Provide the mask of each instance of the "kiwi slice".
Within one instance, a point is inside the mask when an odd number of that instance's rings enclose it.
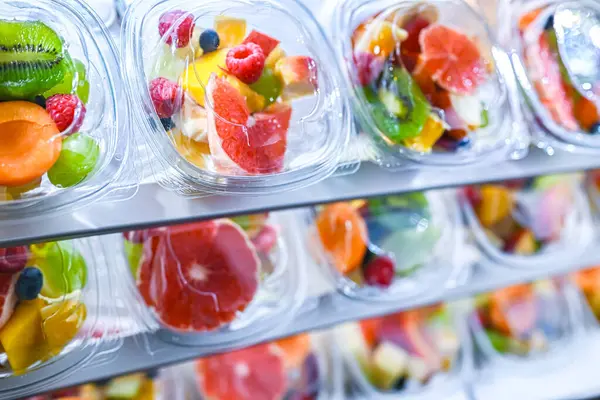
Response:
[[[0,100],[7,100],[28,99],[45,92],[62,81],[68,68],[65,62],[65,54],[61,37],[53,30],[44,23],[37,21],[16,21],[0,20]]]

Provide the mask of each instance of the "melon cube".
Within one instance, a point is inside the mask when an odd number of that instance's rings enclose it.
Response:
[[[382,342],[376,349],[373,355],[373,383],[378,387],[384,389],[391,389],[398,380],[404,376],[407,371],[409,356],[404,349],[389,342]]]

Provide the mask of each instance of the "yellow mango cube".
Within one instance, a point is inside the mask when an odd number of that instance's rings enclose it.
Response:
[[[430,114],[420,134],[413,138],[405,139],[404,142],[405,146],[413,150],[421,152],[430,152],[435,143],[436,143],[443,134],[445,127],[444,122],[434,114]]]
[[[180,78],[180,86],[201,106],[205,106],[205,88],[212,73],[222,76],[226,74],[226,58],[229,48],[222,48],[222,49],[205,54],[197,59],[192,63],[188,67],[183,73]]]
[[[70,299],[53,303],[41,309],[41,314],[43,321],[42,327],[46,342],[53,353],[57,354],[74,338],[85,321],[87,314],[86,306],[77,299]]]
[[[267,68],[274,69],[277,62],[281,59],[286,56],[286,52],[282,49],[281,45],[276,46],[267,57],[265,61],[265,68]]]
[[[216,16],[214,24],[214,30],[218,33],[220,41],[219,47],[233,47],[242,43],[246,35],[246,21],[242,19],[225,16]]]
[[[249,86],[238,79],[234,75],[227,74],[226,77],[227,81],[243,95],[249,110],[252,113],[262,111],[266,105],[266,101],[265,97],[259,94],[253,90]]]

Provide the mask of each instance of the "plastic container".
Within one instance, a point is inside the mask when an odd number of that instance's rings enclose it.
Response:
[[[512,0],[505,2],[500,2],[503,16],[499,25],[503,28],[503,44],[511,51],[513,66],[529,107],[529,121],[532,126],[536,145],[551,154],[555,148],[578,153],[590,153],[597,154],[600,150],[600,140],[597,135],[600,131],[600,66],[600,46],[594,44],[595,30],[600,29],[600,5],[595,1],[567,1]],[[584,72],[596,77],[588,77],[586,84],[578,78]]]
[[[592,209],[596,217],[600,211],[600,170],[593,170],[587,172],[586,177],[586,187],[587,193],[590,199]]]
[[[316,335],[302,334],[268,343],[264,343],[244,349],[196,360],[194,364],[194,378],[200,398],[217,400],[234,398],[238,400],[262,399],[266,400],[293,399],[321,400],[342,398],[336,392],[332,381],[334,373],[331,368],[330,358],[323,347],[323,338]]]
[[[79,239],[72,241],[51,242],[0,250],[0,279],[2,291],[0,298],[0,341],[3,349],[0,353],[0,399],[16,398],[41,390],[47,379],[59,379],[64,374],[72,373],[93,359],[99,351],[108,353],[118,348],[122,341],[117,337],[107,337],[100,321],[114,314],[114,306],[105,302],[112,290],[111,276],[107,272],[103,249],[95,239]]]
[[[540,177],[467,187],[463,189],[462,198],[463,210],[470,228],[481,250],[494,262],[504,266],[522,268],[547,268],[569,262],[583,252],[594,236],[593,224],[588,203],[581,186],[582,180],[580,175],[549,175]]]
[[[424,308],[412,310],[343,325],[336,329],[337,337],[336,343],[345,361],[349,373],[348,377],[357,392],[367,398],[440,398],[448,397],[455,391],[460,390],[461,352],[461,335],[459,325],[454,319],[447,307],[443,305],[435,305]]]
[[[582,319],[585,326],[590,327],[597,328],[600,321],[600,267],[596,266],[591,268],[574,272],[570,276],[571,280],[574,284],[582,301],[580,303],[582,310]]]
[[[293,318],[304,298],[306,288],[303,259],[293,223],[267,214],[229,218],[126,233],[126,239],[122,241],[127,261],[126,273],[131,276],[130,287],[137,310],[148,331],[157,331],[162,340],[183,345],[219,347],[250,336],[257,337]]]
[[[509,158],[518,159],[526,154],[529,140],[519,108],[517,88],[508,57],[498,45],[483,19],[465,1],[449,0],[421,2],[415,1],[381,0],[374,1],[352,0],[333,2],[327,8],[332,19],[331,30],[332,42],[341,44],[337,48],[337,56],[344,70],[348,92],[353,96],[355,112],[362,129],[378,149],[373,153],[372,146],[364,145],[364,156],[385,166],[455,166],[478,162],[491,163]],[[451,53],[452,46],[461,49],[461,57]]]
[[[12,56],[7,53],[4,72],[0,78],[0,113],[2,153],[0,157],[0,219],[7,220],[47,214],[67,208],[71,212],[76,205],[85,203],[115,190],[135,186],[136,182],[129,176],[132,166],[129,162],[129,107],[120,77],[117,54],[109,34],[102,23],[86,4],[80,1],[49,0],[29,1],[8,1],[3,1],[0,17],[4,33],[0,43],[3,47],[23,49],[21,54],[13,50]],[[19,64],[20,56],[28,63],[30,69],[42,64],[47,71],[26,77],[9,74],[8,61]],[[33,41],[29,44],[20,42],[24,37]],[[69,95],[68,99],[54,95]],[[24,66],[20,73],[25,74],[27,70]]]
[[[462,248],[465,238],[457,202],[449,193],[432,191],[390,196],[379,198],[327,205],[313,209],[309,217],[309,240],[314,258],[332,277],[338,289],[349,296],[367,300],[394,301],[419,295],[427,290],[438,289],[458,284],[464,279],[470,265],[464,260]]]
[[[340,94],[340,77],[330,45],[314,18],[304,6],[295,1],[195,1],[141,1],[131,5],[124,20],[123,35],[123,50],[126,78],[139,128],[154,153],[154,168],[158,181],[167,188],[189,196],[196,196],[208,193],[238,193],[257,194],[278,192],[310,184],[333,174],[344,155],[352,126],[348,100]],[[289,28],[281,31],[282,23]],[[180,37],[173,36],[177,29]]]

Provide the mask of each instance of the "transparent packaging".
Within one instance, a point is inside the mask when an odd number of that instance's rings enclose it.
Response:
[[[519,107],[517,87],[507,55],[498,45],[483,19],[466,3],[459,0],[419,1],[380,0],[374,1],[352,0],[333,2],[327,9],[332,18],[331,29],[332,42],[341,44],[337,49],[337,57],[343,68],[347,87],[353,98],[356,115],[366,136],[360,144],[366,157],[385,166],[455,166],[478,162],[490,163],[509,158],[518,159],[526,155],[529,139]]]
[[[582,175],[550,175],[467,187],[463,188],[461,199],[465,217],[479,247],[491,260],[503,266],[529,268],[546,268],[550,266],[568,262],[582,253],[594,238],[594,230],[589,205],[582,186]]]
[[[347,99],[340,94],[340,77],[330,45],[311,13],[301,4],[293,0],[280,1],[264,0],[247,2],[242,0],[189,2],[182,0],[162,1],[136,1],[128,8],[122,31],[126,81],[131,95],[139,129],[154,153],[154,171],[160,184],[183,195],[196,196],[207,193],[239,193],[256,194],[277,192],[311,184],[332,174],[341,162],[353,126]],[[281,31],[281,23],[289,28]]]
[[[461,251],[465,239],[465,232],[462,227],[458,205],[453,196],[442,191],[431,191],[406,194],[320,206],[312,210],[309,216],[308,242],[312,248],[313,257],[332,277],[338,289],[348,296],[369,300],[392,301],[419,295],[429,289],[457,285],[468,275],[471,266]]]
[[[133,302],[147,332],[156,332],[162,340],[183,345],[213,347],[228,344],[249,336],[258,336],[292,319],[303,302],[306,287],[303,256],[299,250],[298,237],[290,221],[279,220],[276,215],[257,214],[229,219],[219,219],[125,233],[125,238],[121,241],[126,263],[121,263],[130,277],[129,286]]]
[[[520,0],[501,1],[499,11],[502,42],[510,51],[514,69],[527,103],[528,120],[533,129],[535,143],[551,155],[556,148],[572,152],[597,154],[600,150],[600,100],[600,45],[596,42],[597,32],[600,27],[600,5],[595,1]],[[589,76],[581,81],[583,71]]]
[[[593,327],[597,328],[600,321],[600,267],[596,266],[583,270],[577,271],[571,274],[570,277],[580,296],[583,314],[582,319],[584,323],[587,327]]]
[[[39,215],[47,215],[60,209],[72,211],[73,207],[117,190],[136,186],[135,179],[129,179],[133,169],[129,161],[130,137],[129,104],[122,84],[117,54],[109,34],[102,23],[84,2],[60,0],[23,1],[2,0],[0,46],[5,53],[0,75],[0,144],[0,219],[7,220]]]
[[[226,399],[247,400],[255,399],[274,400],[286,399],[295,400],[321,400],[339,398],[334,386],[330,358],[324,348],[323,338],[318,335],[301,334],[283,339],[196,360],[194,364],[194,379],[197,390],[202,399]]]
[[[336,328],[337,339],[336,344],[340,349],[349,373],[348,377],[357,391],[366,398],[436,398],[445,398],[451,394],[453,390],[460,391],[461,352],[461,330],[447,306],[440,304],[427,307],[342,325]]]
[[[586,177],[586,188],[589,199],[594,213],[596,217],[600,214],[600,170],[593,170],[587,172]]]
[[[107,354],[117,349],[122,341],[117,337],[107,337],[102,320],[114,316],[114,306],[105,302],[111,296],[112,284],[111,277],[106,268],[104,250],[96,239],[80,239],[71,241],[49,242],[25,246],[0,249],[0,338],[1,349],[0,356],[0,399],[20,397],[42,389],[47,379],[58,379],[64,374],[72,373],[91,361],[96,362],[96,357],[102,353]]]

